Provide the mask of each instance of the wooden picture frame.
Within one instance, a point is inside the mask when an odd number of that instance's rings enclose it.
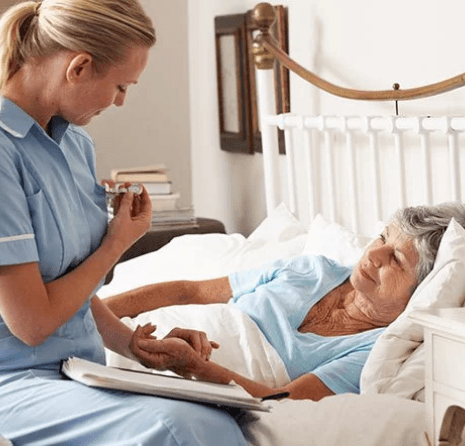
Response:
[[[253,147],[251,137],[250,100],[249,69],[247,38],[247,27],[245,14],[236,14],[232,15],[220,16],[215,17],[215,37],[218,93],[220,144],[222,150],[238,153],[253,154]]]
[[[218,96],[220,144],[222,150],[237,153],[252,154],[256,152],[262,152],[262,145],[259,124],[255,70],[252,48],[254,33],[258,30],[251,17],[252,10],[242,14],[235,14],[215,17],[215,38]],[[288,69],[275,63],[277,113],[285,113],[290,111],[289,73]],[[280,4],[275,7],[277,19],[271,30],[279,45],[284,51],[288,53],[288,24],[287,9]],[[283,130],[278,130],[279,154],[285,154],[284,134]]]
[[[251,18],[252,11],[248,11],[246,15],[247,31],[247,40],[249,59],[249,75],[250,97],[251,104],[250,109],[251,120],[252,142],[254,152],[262,152],[262,145],[259,124],[255,70],[253,55],[251,50],[254,36],[254,32],[258,29]],[[289,72],[287,68],[280,64],[275,64],[276,103],[277,113],[288,113],[290,110],[290,95]],[[280,48],[287,53],[289,52],[288,21],[288,15],[287,8],[281,5],[276,5],[275,8],[277,19],[271,30]],[[279,154],[285,154],[284,132],[278,128]]]

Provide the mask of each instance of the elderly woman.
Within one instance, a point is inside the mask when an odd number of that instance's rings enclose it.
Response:
[[[156,39],[152,21],[137,0],[45,0],[18,2],[3,14],[0,23],[0,182],[2,186],[0,219],[0,432],[16,445],[180,445],[244,445],[245,441],[234,419],[224,412],[202,405],[128,393],[89,388],[63,378],[59,371],[61,360],[74,356],[105,364],[105,346],[137,361],[137,354],[131,349],[133,332],[113,315],[96,295],[106,275],[122,254],[150,228],[151,210],[150,199],[145,189],[139,197],[126,192],[115,216],[109,224],[104,189],[97,183],[93,141],[82,127],[111,106],[123,106],[130,87],[139,82]],[[157,342],[170,355],[159,354],[160,366],[164,368],[185,364],[185,350],[206,357],[212,347],[203,333],[179,329]]]
[[[278,391],[290,392],[290,398],[318,400],[329,395],[347,392],[358,393],[360,375],[371,348],[382,330],[402,313],[416,287],[431,270],[443,234],[452,217],[465,226],[465,206],[458,203],[447,203],[435,206],[406,208],[398,211],[380,236],[369,246],[356,266],[352,270],[324,257],[304,256],[276,262],[256,270],[233,273],[228,277],[196,282],[181,281],[150,285],[104,300],[118,316],[133,316],[141,312],[163,306],[177,304],[230,302],[252,318],[281,357],[292,381],[281,389],[272,389],[265,385],[250,380],[213,362],[192,357],[187,359],[189,375],[205,380],[224,383],[233,380],[255,396],[262,396]],[[145,355],[145,363],[149,366],[156,357],[152,352],[151,340],[140,340],[138,344],[141,357]],[[153,328],[139,328],[142,337]]]

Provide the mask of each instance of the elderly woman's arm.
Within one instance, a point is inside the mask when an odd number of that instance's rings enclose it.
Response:
[[[278,388],[273,388],[246,378],[211,361],[204,361],[201,367],[193,373],[196,378],[208,381],[223,383],[228,383],[232,381],[241,386],[249,393],[256,397],[263,397],[276,393],[289,392],[289,398],[294,399],[308,399],[316,401],[320,400],[325,397],[335,394],[315,375],[311,373],[306,374],[298,378],[286,385]]]
[[[232,291],[230,286],[228,276],[214,279],[198,281],[175,281],[153,284],[138,288],[104,299],[103,301],[117,317],[134,317],[143,312],[150,311],[159,308],[173,305],[196,304],[226,303],[232,295]]]
[[[249,393],[256,397],[262,397],[276,393],[289,392],[291,399],[309,399],[317,401],[323,398],[334,394],[315,374],[309,373],[298,378],[286,385],[278,388],[274,388],[247,378],[216,363],[202,358],[199,355],[189,354],[181,358],[177,358],[176,366],[169,368],[185,377],[193,377],[205,381],[227,384],[232,381],[241,386]],[[142,359],[143,364],[150,367],[152,363],[157,361],[161,349],[151,340],[140,340],[136,348],[137,356]],[[175,367],[180,367],[179,372]]]

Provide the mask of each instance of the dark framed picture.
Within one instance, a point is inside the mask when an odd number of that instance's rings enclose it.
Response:
[[[215,17],[215,36],[219,116],[220,144],[222,150],[239,153],[253,153],[253,147],[251,139],[250,101],[249,68],[247,40],[246,14],[235,14]]]
[[[215,38],[219,116],[220,145],[222,150],[231,152],[252,154],[256,152],[262,152],[262,146],[258,112],[255,66],[252,50],[252,46],[254,35],[258,30],[251,17],[252,10],[242,14],[235,14],[215,17]],[[277,113],[285,113],[290,111],[289,96],[289,71],[284,67],[275,63],[276,95]],[[287,9],[283,6],[279,5],[275,7],[277,19],[271,30],[280,48],[288,53],[288,26]],[[279,149],[280,154],[285,154],[284,132],[278,129]]]

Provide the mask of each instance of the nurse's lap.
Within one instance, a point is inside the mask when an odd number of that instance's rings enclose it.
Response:
[[[34,370],[0,376],[0,433],[13,442],[15,446],[26,445],[42,446],[132,445],[154,445],[158,446],[189,445],[215,446],[220,445],[247,445],[233,417],[223,411],[199,404],[109,390],[91,388],[76,382],[65,379],[55,372],[43,372]]]

